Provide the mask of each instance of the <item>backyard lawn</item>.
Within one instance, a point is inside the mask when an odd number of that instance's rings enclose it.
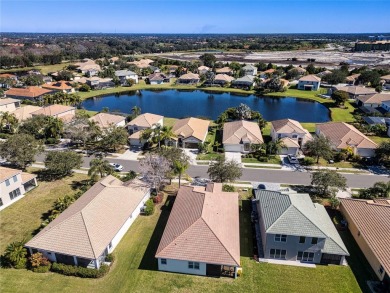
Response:
[[[31,292],[189,292],[314,292],[362,292],[350,268],[338,266],[318,266],[316,269],[258,263],[252,260],[253,252],[250,218],[250,200],[243,200],[240,215],[241,253],[241,264],[243,268],[243,275],[236,280],[228,278],[213,278],[161,272],[157,272],[157,264],[154,256],[169,214],[169,208],[164,206],[156,211],[155,215],[149,217],[141,216],[136,220],[115,251],[116,260],[108,275],[100,279],[84,279],[73,277],[68,277],[52,273],[46,273],[40,274],[25,270],[0,269],[0,286],[3,292],[26,292],[26,288]],[[30,220],[31,208],[28,213],[20,213],[20,218],[13,221],[15,229],[21,222]],[[28,229],[32,230],[34,225],[30,224]],[[172,197],[168,197],[170,203],[172,203]]]
[[[335,107],[330,107],[332,121],[339,122],[354,122],[355,120],[353,113],[355,109],[355,108],[351,103],[347,102],[344,104],[345,108]]]

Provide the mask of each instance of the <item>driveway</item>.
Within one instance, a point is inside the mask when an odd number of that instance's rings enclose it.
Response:
[[[141,153],[141,149],[136,147],[133,147],[127,150],[122,154],[115,158],[117,159],[126,160],[130,160],[135,161],[137,160],[140,153]]]
[[[282,170],[297,171],[301,172],[305,172],[306,170],[299,164],[291,164],[288,159],[287,156],[288,155],[280,155],[280,156],[282,163]]]
[[[197,165],[196,159],[198,152],[198,150],[196,149],[187,149],[183,148],[182,150],[184,151],[186,155],[190,158],[189,160],[191,165]]]
[[[232,160],[240,164],[242,163],[241,158],[241,153],[237,152],[225,152],[225,159],[230,161],[231,160]]]

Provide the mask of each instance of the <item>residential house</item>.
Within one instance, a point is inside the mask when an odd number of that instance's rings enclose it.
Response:
[[[51,90],[55,92],[72,93],[76,92],[69,81],[55,81],[57,82],[53,82],[46,84],[42,85],[43,88]]]
[[[50,105],[31,113],[32,116],[42,115],[47,116],[49,116],[60,119],[65,123],[68,123],[72,121],[75,117],[76,112],[76,108],[74,107],[67,106],[58,104],[53,104],[55,105]]]
[[[204,143],[206,139],[209,125],[210,125],[210,121],[191,117],[189,118],[181,119],[176,121],[174,125],[172,130],[177,137],[169,141],[168,144],[175,144],[176,147],[191,148],[198,148],[198,143]]]
[[[308,75],[304,76],[299,79],[297,88],[300,90],[305,90],[318,91],[320,87],[321,78],[315,75]]]
[[[375,149],[379,146],[353,126],[344,122],[328,122],[330,123],[316,124],[316,135],[323,135],[331,141],[333,149],[339,151],[343,149],[351,149],[355,155],[358,155],[362,157],[375,157]]]
[[[119,71],[115,71],[115,76],[117,76],[119,78],[121,85],[127,85],[128,83],[128,79],[130,79],[134,80],[134,83],[137,84],[138,84],[139,81],[138,76],[135,72],[128,70],[117,70]]]
[[[328,70],[326,70],[321,72],[320,72],[316,75],[321,78],[322,78],[327,75],[332,74],[332,71]]]
[[[26,105],[24,106],[19,108],[13,111],[12,114],[17,118],[19,122],[21,122],[28,119],[32,117],[32,113],[42,109],[42,107],[30,105]]]
[[[105,261],[105,257],[113,251],[140,213],[150,195],[150,188],[140,181],[136,180],[124,182],[110,175],[99,181],[35,236],[24,245],[32,253],[40,252],[51,261],[65,264],[98,269]]]
[[[28,86],[30,87],[22,88],[11,88],[7,91],[5,92],[5,96],[8,97],[17,99],[26,100],[24,99],[35,101],[41,99],[43,95],[52,93],[52,90],[46,89],[40,87],[34,86]]]
[[[96,64],[94,60],[88,59],[84,59],[83,62],[79,62],[74,65],[78,66],[77,69],[77,70],[83,74],[89,77],[91,77],[97,75],[101,70],[101,69],[100,65]]]
[[[390,90],[390,75],[384,75],[386,76],[382,76],[381,79],[383,83],[383,86],[384,90]]]
[[[128,62],[129,64],[133,64],[137,66],[138,68],[143,69],[147,68],[151,65],[150,64],[154,62],[154,60],[148,59],[141,59],[138,61]]]
[[[157,126],[163,127],[163,116],[149,113],[145,113],[138,116],[128,123],[126,126],[130,135],[129,137],[129,141],[131,146],[141,146],[145,144],[146,142],[145,140],[141,140],[141,135],[143,130],[153,128]]]
[[[290,72],[292,70],[296,70],[300,76],[302,76],[306,74],[307,73],[306,69],[305,69],[301,67],[295,67],[291,69],[290,68]]]
[[[225,151],[230,152],[235,152],[248,153],[252,151],[252,145],[259,145],[265,142],[264,141],[258,123],[242,120],[237,121],[229,122],[224,123],[223,128],[223,136],[222,140],[223,146]]]
[[[15,99],[11,98],[0,98],[0,113],[5,112],[12,112],[19,108],[20,108],[20,100]]]
[[[17,76],[13,74],[3,73],[4,74],[0,74],[0,88],[4,88],[9,89],[11,85],[15,85],[16,84],[18,80]]]
[[[304,145],[308,141],[312,139],[312,136],[298,121],[290,119],[282,119],[280,120],[276,120],[271,122],[271,136],[273,141],[281,140],[285,147],[281,149],[280,154],[286,155],[287,154],[297,155],[299,151]]]
[[[199,67],[198,68],[198,73],[201,74],[206,74],[209,70],[210,72],[210,68],[206,66],[201,66]]]
[[[222,183],[209,183],[206,187],[198,186],[183,186],[179,189],[155,256],[158,261],[158,270],[163,271],[215,277],[225,276],[236,277],[240,262],[239,206],[238,205],[238,192],[222,192]]]
[[[255,77],[250,75],[246,75],[240,78],[235,79],[237,80],[232,81],[232,87],[238,88],[249,89],[253,86],[255,85],[254,79]]]
[[[87,77],[86,82],[91,88],[96,89],[102,89],[112,87],[116,86],[115,85],[111,78],[102,78],[95,76],[89,78],[88,79]]]
[[[265,70],[266,71],[260,73],[260,78],[265,79],[266,79],[273,75],[273,74],[276,70],[272,68],[271,69]]]
[[[180,76],[177,80],[177,83],[188,84],[195,84],[199,83],[200,79],[198,74],[195,74],[190,72]]]
[[[338,87],[340,86],[335,86],[331,88],[330,88],[328,92],[329,96],[330,95],[335,91],[338,90],[343,91],[349,94],[350,99],[355,99],[356,101],[359,97],[363,97],[363,96],[375,94],[376,92],[375,90],[371,88],[367,88],[362,86],[344,86]]]
[[[36,179],[37,175],[32,174],[24,172],[20,170],[2,167],[0,165],[0,211],[4,209],[17,201],[23,197],[29,191],[34,188],[38,185]]]
[[[387,284],[387,289],[390,290],[390,246],[387,244],[390,243],[390,198],[380,199],[364,200],[348,198],[340,199],[340,210],[348,224],[348,228],[359,247],[365,256],[372,269],[380,280]]]
[[[126,123],[126,118],[122,116],[105,113],[99,113],[89,118],[89,121],[93,121],[102,129],[106,129],[112,127],[125,127]]]
[[[365,95],[357,98],[357,102],[359,107],[363,107],[370,112],[375,111],[375,109],[381,107],[383,101],[390,101],[390,94],[380,93],[374,93],[376,94],[369,95]]]
[[[381,117],[373,116],[363,116],[362,119],[369,125],[389,125],[390,127],[390,118]]]
[[[155,72],[157,73],[150,74],[147,78],[148,83],[152,85],[159,84],[170,83],[170,78],[165,75],[165,74],[159,72]]]
[[[224,68],[219,68],[215,70],[216,72],[216,74],[220,74],[233,75],[233,70],[231,68],[227,67],[222,67]]]
[[[179,66],[175,65],[169,65],[167,69],[168,71],[168,77],[172,78],[176,77],[176,71],[178,70]]]
[[[390,100],[386,100],[382,102],[381,107],[385,112],[390,112]]]
[[[257,74],[257,67],[254,66],[250,64],[246,65],[242,68],[242,69],[244,73],[244,75],[249,75],[256,76]]]
[[[355,85],[357,82],[360,75],[361,74],[352,74],[354,75],[347,76],[346,79],[347,84],[351,85]]]
[[[258,219],[257,237],[260,261],[269,262],[274,259],[287,261],[285,263],[301,262],[321,264],[330,264],[341,265],[345,263],[345,258],[349,253],[323,205],[313,202],[308,194],[299,194],[293,191],[288,190],[283,192],[258,189],[255,191],[257,214],[253,216]]]
[[[231,83],[234,79],[232,76],[225,74],[217,74],[214,79],[214,84],[219,84],[223,86],[224,85]]]

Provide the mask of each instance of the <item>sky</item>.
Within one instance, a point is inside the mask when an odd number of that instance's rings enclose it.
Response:
[[[100,33],[370,33],[379,32],[386,33],[390,32],[390,0],[284,0],[122,0],[71,0],[65,1],[47,0],[43,1],[27,0],[0,0],[0,32],[7,32]]]

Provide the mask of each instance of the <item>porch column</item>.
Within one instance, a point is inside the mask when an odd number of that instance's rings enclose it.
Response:
[[[30,254],[31,256],[33,253],[31,247],[28,247]]]
[[[345,256],[342,256],[340,261],[340,265],[344,265],[345,261]]]
[[[73,256],[75,266],[79,266],[78,265],[77,257],[75,256]]]
[[[234,267],[234,278],[237,278],[237,267]]]

